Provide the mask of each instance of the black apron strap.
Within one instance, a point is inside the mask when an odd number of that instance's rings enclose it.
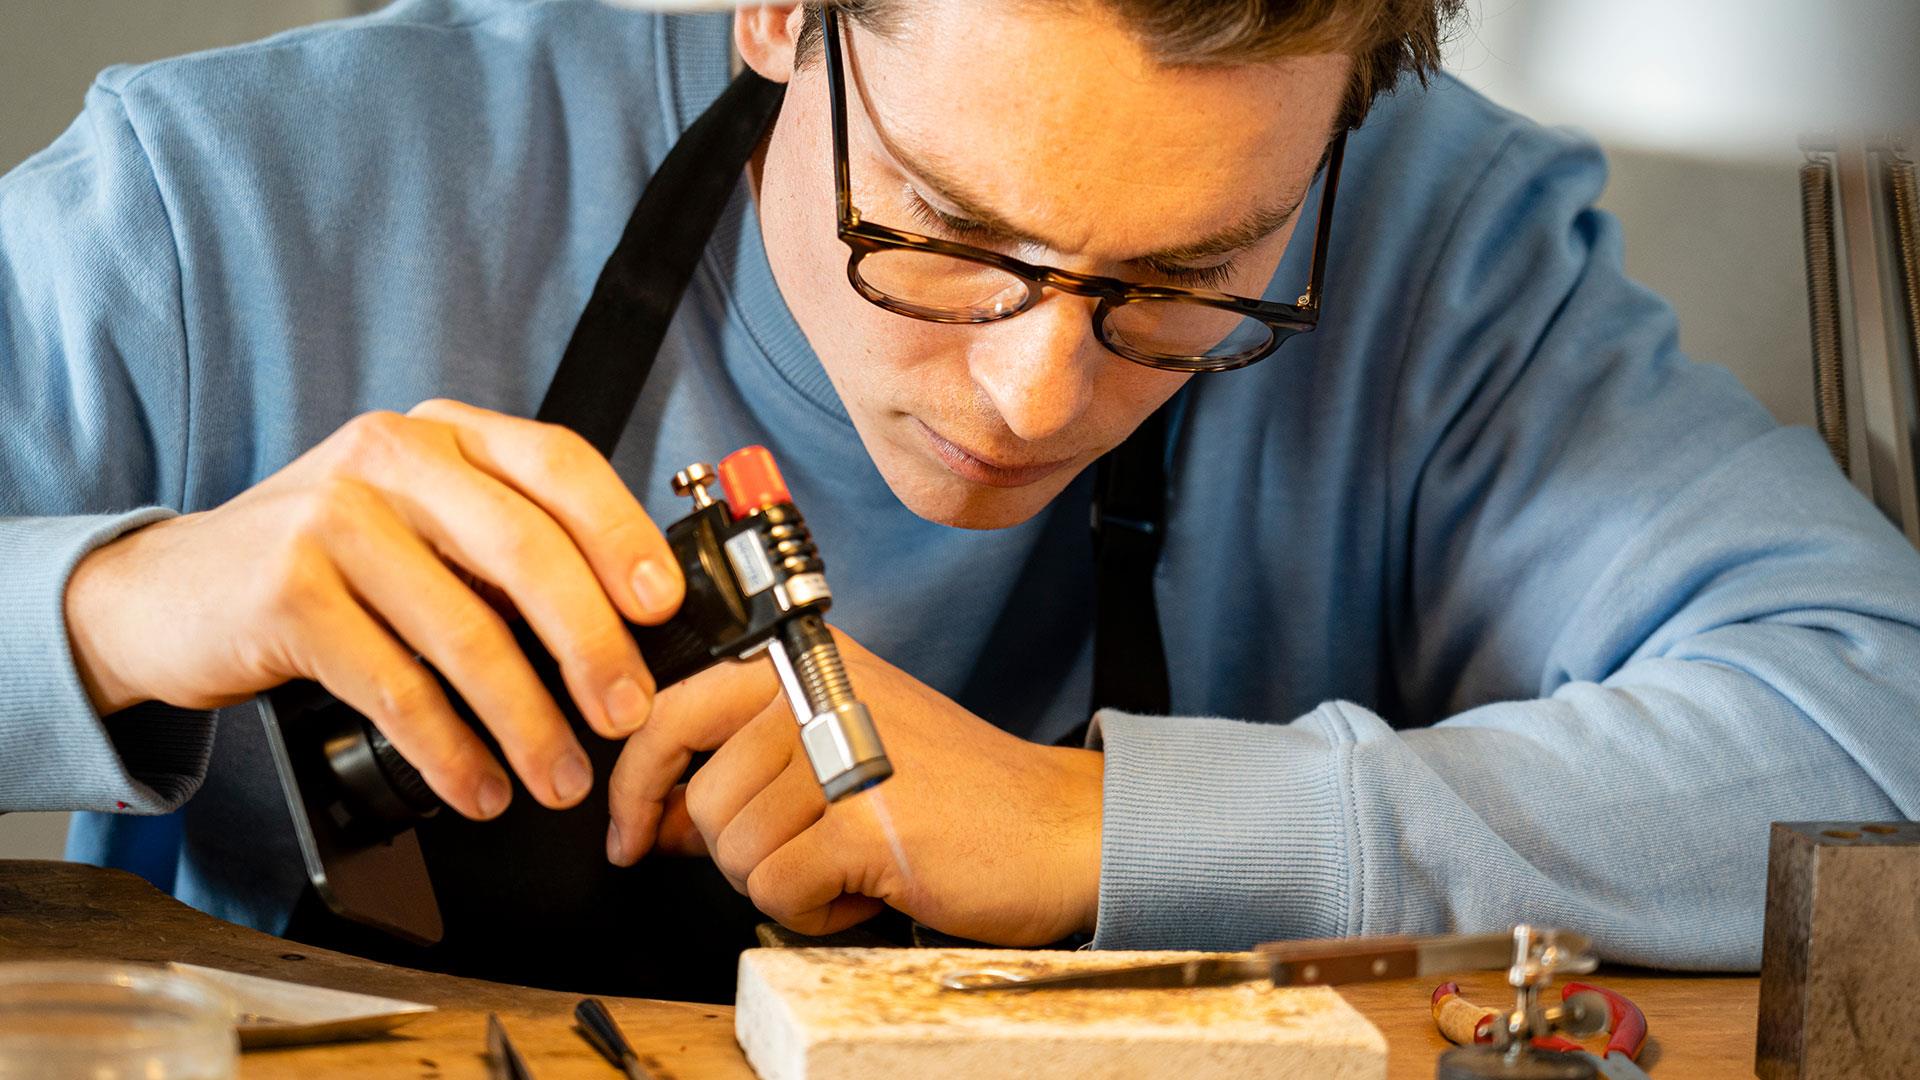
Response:
[[[746,164],[781,102],[785,87],[749,71],[743,72],[683,134],[656,170],[598,280],[535,418],[569,427],[609,457],[627,425],[678,306]]]
[[[1166,715],[1171,711],[1169,679],[1153,584],[1166,521],[1166,470],[1170,401],[1149,417],[1127,440],[1097,463],[1092,506],[1092,523],[1095,566],[1093,709],[1112,708],[1148,715]],[[1077,734],[1084,741],[1084,727]]]
[[[522,795],[495,821],[477,824],[445,811],[418,826],[421,847],[441,905],[446,937],[431,949],[411,946],[333,916],[310,893],[287,932],[289,937],[409,966],[501,981],[598,993],[722,1002],[732,1000],[738,953],[755,943],[754,929],[765,917],[731,887],[709,860],[650,856],[631,868],[614,868],[604,857],[608,783],[621,744],[588,736],[582,739],[598,779],[585,802],[565,812],[548,811]],[[572,428],[608,454],[626,426],[675,311],[746,164],[779,104],[783,88],[750,72],[738,77],[675,145],[646,187],[581,316],[537,417]],[[528,655],[547,685],[561,685],[555,662],[542,651]]]

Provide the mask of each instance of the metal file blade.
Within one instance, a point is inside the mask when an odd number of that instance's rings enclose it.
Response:
[[[1468,935],[1370,937],[1267,943],[1250,953],[1173,962],[1043,974],[991,969],[951,973],[940,980],[945,988],[964,992],[1060,989],[1141,989],[1222,986],[1269,980],[1276,986],[1341,984],[1504,967],[1512,960],[1512,936],[1507,933]]]

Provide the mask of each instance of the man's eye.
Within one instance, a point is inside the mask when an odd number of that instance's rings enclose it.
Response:
[[[1228,262],[1206,267],[1159,266],[1154,268],[1155,274],[1170,284],[1197,289],[1211,289],[1221,287],[1233,277],[1236,268],[1232,260]]]
[[[905,193],[905,200],[909,214],[923,227],[941,232],[952,238],[968,240],[981,245],[990,244],[1000,239],[999,231],[980,223],[946,214],[928,204],[909,188]],[[1190,267],[1167,264],[1151,264],[1147,267],[1153,276],[1170,285],[1198,289],[1216,289],[1232,279],[1237,268],[1231,259],[1224,263],[1203,267]]]
[[[910,190],[905,193],[909,214],[923,227],[939,230],[955,237],[975,238],[986,237],[992,234],[993,230],[979,223],[942,213],[928,204],[915,193]]]

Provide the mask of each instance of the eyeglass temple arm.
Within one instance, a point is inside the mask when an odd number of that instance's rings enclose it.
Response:
[[[827,70],[834,155],[836,193],[840,222],[857,223],[858,217],[851,200],[849,160],[847,149],[848,124],[844,83],[839,14],[835,7],[830,4],[825,6],[823,14],[823,35],[827,56]]]
[[[1333,210],[1348,132],[1343,130],[1333,142],[1329,150],[1322,196],[1323,201],[1316,228],[1312,253],[1308,290],[1301,306],[1317,313],[1320,304],[1333,215]]]

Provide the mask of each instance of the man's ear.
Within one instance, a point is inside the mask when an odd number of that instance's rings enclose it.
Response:
[[[795,49],[804,18],[801,8],[795,4],[761,4],[741,8],[736,14],[734,27],[735,45],[746,65],[768,80],[781,83],[790,81],[794,68]]]

